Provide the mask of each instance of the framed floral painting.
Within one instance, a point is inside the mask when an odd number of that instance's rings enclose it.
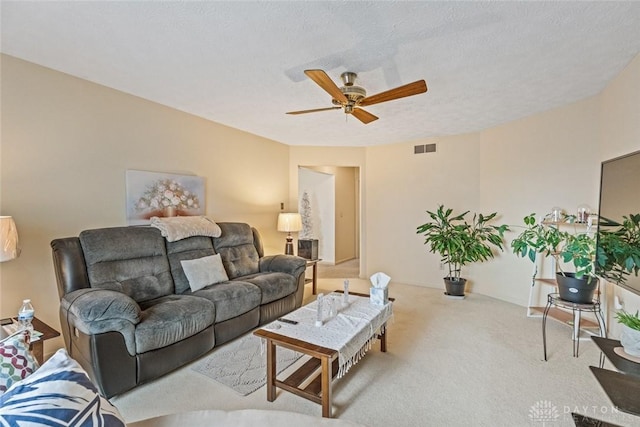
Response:
[[[127,221],[129,225],[149,224],[150,218],[155,216],[160,217],[204,215],[205,211],[204,188],[204,178],[196,176],[131,170],[126,170],[126,197]]]

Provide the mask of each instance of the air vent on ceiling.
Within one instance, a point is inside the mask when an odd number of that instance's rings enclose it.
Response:
[[[414,147],[414,154],[419,154],[436,152],[436,145],[437,144],[433,143],[432,144],[416,145]]]

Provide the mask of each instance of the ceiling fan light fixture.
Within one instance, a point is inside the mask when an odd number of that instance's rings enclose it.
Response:
[[[353,86],[344,86],[340,88],[342,92],[347,98],[351,102],[357,103],[366,97],[366,90],[359,86],[351,85]]]
[[[346,71],[341,74],[341,77],[345,86],[353,86],[357,77],[357,73],[351,72]]]
[[[301,114],[338,109],[343,109],[345,114],[352,115],[365,124],[371,123],[379,118],[361,108],[365,106],[376,104],[423,93],[427,91],[426,82],[421,80],[381,92],[371,96],[367,96],[365,89],[354,84],[357,74],[353,72],[344,72],[340,75],[345,85],[339,88],[324,71],[320,69],[304,70],[305,74],[332,97],[332,101],[333,107],[287,112],[287,114]]]

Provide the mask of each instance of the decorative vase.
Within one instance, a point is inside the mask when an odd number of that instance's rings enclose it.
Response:
[[[624,349],[625,353],[635,357],[640,357],[640,331],[631,328],[621,323],[622,329],[620,341]]]
[[[590,276],[584,276],[579,279],[575,277],[575,273],[556,273],[556,279],[558,286],[558,291],[561,299],[570,302],[582,304],[588,304],[593,302],[594,295],[598,282],[597,278]]]
[[[446,294],[450,296],[465,296],[465,291],[466,279],[462,278],[455,280],[450,277],[445,277],[444,280],[445,284]]]
[[[166,217],[173,217],[177,216],[177,208],[174,206],[166,206],[163,210],[163,216]]]

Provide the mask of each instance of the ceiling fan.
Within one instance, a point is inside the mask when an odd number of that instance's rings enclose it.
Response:
[[[333,107],[287,112],[286,114],[296,115],[330,110],[343,109],[346,114],[351,114],[363,123],[367,124],[378,119],[378,117],[359,107],[366,106],[388,101],[419,94],[427,91],[426,81],[421,80],[392,89],[367,97],[365,89],[354,84],[357,77],[356,73],[347,71],[342,73],[341,76],[344,86],[338,87],[323,70],[315,69],[317,70],[305,70],[304,73],[312,80],[328,93],[332,96]]]

